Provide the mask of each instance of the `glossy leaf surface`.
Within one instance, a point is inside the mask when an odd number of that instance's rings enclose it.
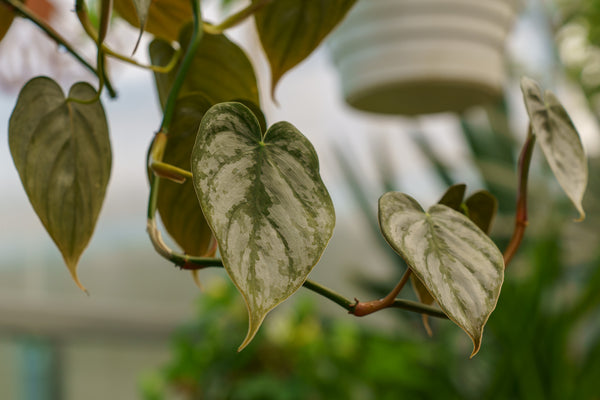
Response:
[[[246,100],[258,105],[259,103],[257,82],[253,67],[245,53],[224,35],[204,34],[180,93],[181,97],[189,94],[200,93],[214,104],[221,102],[237,100]],[[167,64],[174,54],[174,50],[169,43],[162,40],[154,40],[150,45],[149,51],[153,64],[162,65]],[[168,74],[155,73],[155,77],[161,103],[164,106],[170,89],[175,78],[176,68]],[[191,31],[188,27],[184,28],[179,39],[184,50],[188,44]]]
[[[79,258],[90,240],[103,202],[111,168],[111,152],[106,119],[102,105],[99,101],[89,104],[67,102],[61,89],[53,80],[43,77],[31,79],[22,89],[9,123],[9,142],[11,154],[31,204],[46,229],[58,247],[76,283],[83,289],[77,277],[76,269]],[[69,97],[80,99],[92,99],[97,93],[88,83],[75,83],[69,93]]]
[[[310,55],[325,38],[343,18],[355,2],[355,0],[287,0],[285,1],[274,1],[261,8],[255,15],[256,25],[262,45],[271,66],[272,86],[272,93],[283,75]]]
[[[586,216],[581,202],[587,185],[588,173],[587,161],[579,135],[567,112],[551,91],[546,91],[543,96],[540,88],[536,82],[531,79],[524,77],[521,81],[521,87],[533,131],[548,163],[559,183],[580,214],[581,220]]]
[[[446,206],[438,204],[433,205],[426,213],[413,198],[402,193],[388,192],[381,197],[379,203],[379,217],[382,233],[390,245],[402,256],[414,273],[423,283],[445,313],[472,338],[474,346],[472,356],[479,351],[484,326],[496,305],[503,280],[504,264],[502,255],[490,238],[464,215]]]
[[[319,163],[314,149],[308,140],[293,126],[286,122],[275,123],[263,134],[253,113],[240,103],[222,103],[210,108],[202,121],[192,155],[192,170],[195,188],[203,211],[217,239],[225,268],[244,298],[249,312],[249,330],[240,350],[251,341],[268,312],[295,292],[303,283],[323,252],[332,234],[335,221],[333,205],[319,174]]]
[[[120,16],[133,26],[140,28],[158,37],[172,41],[177,40],[180,30],[184,25],[192,20],[192,10],[190,0],[134,0],[119,0],[115,0],[114,5]],[[138,13],[138,9],[143,9],[146,7],[145,25],[139,21],[145,21]],[[148,3],[149,9],[145,3]]]
[[[166,230],[186,254],[196,256],[207,256],[212,246],[212,234],[199,205],[192,181],[187,179],[182,185],[163,178],[160,183],[160,188],[157,201],[157,207]],[[178,100],[173,119],[174,123],[169,131],[169,138],[165,149],[163,161],[170,164],[189,171],[192,151],[199,125],[205,113],[211,105],[205,98],[199,95],[191,95]]]

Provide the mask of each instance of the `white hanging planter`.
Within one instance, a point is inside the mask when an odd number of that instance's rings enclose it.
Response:
[[[379,113],[412,115],[448,111],[460,112],[473,105],[487,103],[501,96],[505,77],[504,64],[504,44],[516,14],[516,6],[514,0],[359,0],[346,19],[332,36],[329,42],[334,61],[340,72],[345,100],[357,109]]]

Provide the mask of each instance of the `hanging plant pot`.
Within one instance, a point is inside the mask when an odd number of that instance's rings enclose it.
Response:
[[[516,14],[515,2],[510,0],[370,0],[358,2],[331,38],[329,42],[334,61],[340,73],[345,100],[355,108],[376,113],[413,115],[448,111],[459,112],[471,106],[490,102],[501,96],[505,77],[504,64],[504,44]]]

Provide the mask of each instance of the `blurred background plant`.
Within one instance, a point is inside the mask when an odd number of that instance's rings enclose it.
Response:
[[[585,202],[588,218],[583,223],[573,224],[573,212],[540,158],[534,156],[530,193],[530,225],[524,245],[507,271],[500,300],[485,329],[485,344],[475,359],[467,360],[468,348],[457,329],[446,321],[431,320],[434,334],[430,339],[420,327],[421,317],[389,310],[386,316],[397,324],[417,329],[373,330],[347,318],[330,318],[318,313],[316,301],[303,298],[283,314],[277,314],[253,345],[239,355],[234,351],[245,322],[245,314],[231,287],[220,281],[201,296],[196,320],[183,327],[173,339],[171,362],[160,370],[143,378],[140,385],[146,399],[161,399],[173,394],[186,399],[389,399],[397,398],[446,399],[600,399],[600,351],[600,213],[600,158],[590,158],[590,180]],[[512,230],[516,181],[514,169],[521,135],[513,134],[508,98],[494,106],[461,115],[459,120],[462,136],[470,155],[470,163],[477,172],[468,193],[483,188],[490,190],[499,199],[499,213],[491,235],[502,249]],[[564,77],[570,89],[579,92],[597,119],[600,115],[600,33],[600,1],[555,1],[542,13],[555,36],[554,63],[548,66],[551,74]],[[366,185],[348,153],[337,152],[337,159],[353,198],[371,227],[369,234],[381,245],[372,250],[390,258],[394,276],[384,281],[355,275],[354,280],[369,288],[374,298],[388,292],[390,284],[401,276],[406,266],[381,238],[373,205],[379,193],[403,188],[394,170],[393,159],[383,142],[372,147],[379,180]],[[413,138],[439,183],[454,185],[457,174],[428,136],[416,132]],[[521,65],[512,67],[513,79],[521,73]],[[405,288],[402,297],[417,298]]]
[[[485,329],[485,345],[475,359],[467,360],[468,347],[454,326],[446,321],[432,321],[434,337],[427,337],[417,316],[390,310],[387,316],[416,329],[392,332],[363,327],[350,317],[325,319],[319,313],[314,299],[304,298],[268,324],[266,331],[258,337],[255,344],[239,354],[235,351],[247,317],[231,286],[220,281],[201,296],[196,320],[180,330],[173,340],[172,361],[158,373],[144,377],[142,388],[146,399],[163,399],[170,390],[187,399],[392,399],[401,394],[403,398],[462,399],[597,399],[600,395],[597,379],[600,374],[600,252],[598,248],[598,197],[600,162],[593,158],[590,167],[592,180],[587,198],[588,221],[578,224],[571,223],[572,210],[556,189],[543,165],[536,165],[531,194],[531,227],[526,244],[508,270],[500,300]],[[515,149],[509,145],[514,141],[489,128],[479,129],[465,117],[462,125],[476,164],[499,163],[493,170],[510,167]],[[450,180],[451,172],[433,152],[426,141],[420,143],[442,180]],[[357,200],[370,197],[361,189],[347,160],[340,160]],[[373,298],[386,293],[390,281],[375,281],[362,276],[355,278],[372,289]],[[493,235],[498,242],[504,242],[512,221],[500,214]],[[494,191],[501,194],[501,212],[511,213],[513,194],[508,186]],[[381,251],[393,257],[399,277],[405,268],[401,260],[386,250],[387,245],[381,238]],[[380,186],[393,186],[391,177],[383,164]],[[483,167],[480,174],[487,189],[501,184],[496,179],[487,179]],[[379,235],[376,219],[372,223],[373,234]],[[364,212],[372,220],[371,209],[365,203]]]

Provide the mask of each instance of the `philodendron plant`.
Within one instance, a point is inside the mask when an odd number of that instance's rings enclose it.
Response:
[[[9,141],[11,154],[33,208],[58,247],[75,282],[83,289],[76,272],[78,261],[92,235],[110,176],[111,154],[108,126],[99,94],[105,89],[115,96],[104,62],[108,56],[153,70],[164,117],[150,145],[148,164],[150,184],[147,229],[157,253],[182,269],[195,271],[208,267],[224,267],[245,301],[249,316],[249,328],[239,350],[249,344],[268,313],[302,286],[335,302],[357,317],[391,307],[452,320],[472,338],[474,356],[481,346],[483,328],[499,300],[506,267],[519,247],[527,224],[527,177],[532,154],[536,141],[563,189],[583,219],[582,199],[587,181],[587,165],[581,141],[568,114],[551,92],[543,93],[534,81],[523,77],[521,85],[530,122],[518,167],[519,187],[513,237],[503,253],[488,236],[498,206],[493,194],[481,190],[465,198],[465,185],[451,186],[438,203],[425,210],[417,201],[405,193],[384,193],[379,200],[380,230],[391,247],[404,258],[409,269],[385,298],[373,301],[352,301],[307,278],[325,250],[335,224],[334,206],[319,173],[318,156],[308,139],[288,121],[268,126],[262,113],[254,70],[246,54],[223,33],[247,18],[254,18],[260,40],[271,67],[273,93],[281,77],[307,57],[342,19],[355,2],[351,0],[257,0],[217,25],[202,20],[198,0],[115,0],[114,7],[129,22],[156,36],[149,47],[152,66],[143,66],[103,44],[109,30],[113,1],[99,0],[99,26],[91,24],[84,0],[75,0],[76,13],[82,27],[97,47],[96,65],[91,65],[56,31],[18,0],[1,0],[0,34],[6,31],[14,14],[26,18],[44,31],[98,77],[97,86],[77,82],[65,97],[60,86],[48,77],[35,77],[22,88],[9,123]],[[156,222],[157,210],[169,235],[183,249],[181,253],[166,246]],[[421,301],[415,302],[396,298],[409,280]]]

